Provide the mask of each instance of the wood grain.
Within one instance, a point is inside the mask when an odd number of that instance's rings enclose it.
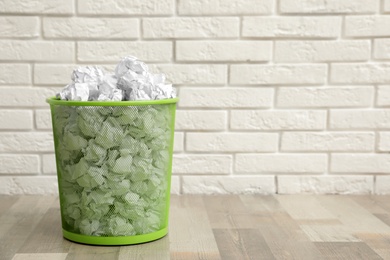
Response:
[[[141,260],[145,259],[146,260],[165,260],[170,259],[170,252],[169,243],[170,245],[169,234],[167,236],[155,241],[147,243],[137,245],[129,246],[124,246],[120,248],[119,255],[119,260],[137,259]]]
[[[173,196],[171,200],[170,221],[169,238],[171,242],[170,247],[170,253],[171,259],[220,259],[218,248],[211,227],[209,223],[207,213],[201,196]]]
[[[261,233],[255,229],[214,229],[214,233],[222,259],[226,260],[245,259],[270,259],[268,260],[276,259],[272,253],[269,247]]]
[[[55,198],[47,196],[25,196],[17,200],[14,205],[9,208],[8,213],[3,215],[0,219],[0,247],[1,257],[5,259],[12,259],[19,249],[24,243],[39,222],[40,220],[47,211]]]
[[[22,246],[18,251],[18,253],[65,253],[69,252],[70,247],[72,244],[71,242],[62,238],[62,230],[60,218],[60,212],[58,208],[50,208],[41,220]]]
[[[169,232],[167,236],[159,240],[138,245],[120,246],[94,246],[78,244],[64,239],[62,235],[58,198],[50,196],[18,196],[12,197],[0,196],[0,260],[70,260],[163,259],[206,259],[257,259],[261,260],[278,259],[318,260],[325,259],[351,259],[355,260],[390,259],[390,196],[348,196],[280,195],[270,196],[248,195],[226,195],[222,196],[172,196],[169,221]]]
[[[3,215],[7,212],[8,212],[9,208],[15,204],[16,202],[20,197],[21,196],[12,196],[0,195],[0,218]]]
[[[332,212],[336,213],[339,220],[349,229],[355,233],[390,233],[390,227],[381,221],[372,214],[367,210],[353,200],[339,196],[323,196],[319,198],[321,204],[326,208]]]
[[[357,242],[353,243],[347,242],[334,242],[322,243],[320,242],[315,244],[323,255],[325,259],[336,259],[355,260],[359,259],[364,260],[364,259],[375,260],[381,260],[382,258],[377,254],[369,247],[365,243]]]
[[[291,195],[289,196],[281,196],[277,197],[277,199],[281,205],[292,218],[297,220],[300,219],[308,219],[313,220],[320,219],[336,219],[335,215],[330,212],[320,204],[316,197],[304,195]]]
[[[384,259],[390,259],[390,234],[380,234],[364,233],[360,233],[362,234],[357,234],[358,237],[374,251]]]

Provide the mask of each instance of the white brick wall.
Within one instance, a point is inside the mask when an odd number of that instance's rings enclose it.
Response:
[[[0,40],[0,49],[2,50],[0,53],[0,59],[6,61],[24,61],[22,62],[31,61],[38,62],[45,61],[49,61],[53,62],[60,61],[74,61],[74,42],[56,41],[44,41],[40,40],[36,41],[14,40]]]
[[[103,14],[120,15],[168,15],[173,14],[175,5],[173,0],[152,0],[148,1],[138,0],[85,0],[77,2],[78,6],[78,10],[80,14],[90,14],[99,15]]]
[[[306,13],[311,14],[316,13],[329,14],[346,13],[350,14],[365,13],[374,13],[379,10],[380,0],[355,0],[351,1],[345,0],[329,0],[325,1],[321,0],[313,0],[309,1],[305,0],[296,0],[292,1],[288,0],[281,0],[280,4],[280,8],[282,13],[297,13],[304,14]]]
[[[230,78],[230,84],[247,85],[256,85],[291,84],[322,84],[326,82],[327,66],[323,64],[317,65],[319,64],[305,65],[284,64],[282,65],[231,65]]]
[[[176,57],[178,61],[250,61],[269,61],[272,57],[272,41],[201,41],[203,42],[195,41],[177,41],[176,46]]]
[[[223,15],[262,14],[271,14],[274,5],[274,1],[270,0],[264,0],[260,1],[256,0],[248,0],[244,1],[240,0],[202,0],[196,1],[186,0],[178,1],[178,11],[180,15],[216,15],[214,16]]]
[[[49,105],[44,101],[69,82],[72,69],[80,65],[94,64],[112,70],[116,62],[124,55],[134,55],[147,62],[153,72],[164,72],[169,80],[177,87],[180,99],[177,110],[172,183],[172,193],[202,194],[249,193],[265,194],[318,193],[343,194],[390,194],[390,51],[390,0],[293,0],[152,0],[148,1],[136,0],[2,0],[0,7],[0,194],[44,194],[57,192],[55,159]]]
[[[299,16],[301,17],[293,16],[289,17],[285,16],[275,17],[248,17],[243,17],[242,30],[242,36],[247,37],[263,37],[271,38],[275,37],[290,38],[290,37],[297,38],[335,38],[339,36],[341,32],[341,17],[336,17],[332,16],[326,17]]]

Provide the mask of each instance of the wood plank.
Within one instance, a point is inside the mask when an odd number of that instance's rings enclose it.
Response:
[[[172,259],[220,259],[218,248],[210,225],[205,207],[201,196],[172,196],[171,201],[169,231],[170,249],[171,253],[170,255]]]
[[[373,195],[372,198],[377,204],[385,210],[386,210],[387,214],[390,214],[390,195]]]
[[[203,196],[204,200],[203,199],[204,205],[204,206],[208,212],[225,213],[235,213],[240,214],[238,213],[247,214],[248,210],[242,202],[239,196],[237,195],[214,195],[212,196]]]
[[[238,213],[240,214],[230,213],[217,213],[208,211],[208,215],[211,227],[214,229],[242,229],[259,228],[263,227],[266,223],[271,224],[273,223],[272,217],[270,215],[256,214],[244,214]]]
[[[390,259],[390,234],[379,234],[365,233],[361,233],[356,235],[364,242],[374,251],[384,259]]]
[[[269,225],[265,225],[259,230],[266,241],[269,247],[276,259],[314,259],[318,260],[322,259],[319,251],[304,232],[300,228],[297,222],[290,217],[287,213],[277,213],[273,215],[273,224]]]
[[[319,256],[320,253],[300,227],[297,221],[291,218],[279,201],[281,195],[267,196],[263,197],[242,195],[240,197],[246,207],[251,209],[258,214],[262,214],[262,216],[269,216],[268,220],[258,224],[258,229],[264,238],[276,259],[321,259]]]
[[[255,229],[214,229],[213,231],[215,236],[222,259],[226,260],[247,259],[265,259],[270,260],[275,259],[272,253],[265,240],[259,231]]]
[[[15,201],[7,211],[7,212],[0,217],[0,239],[7,234],[10,229],[19,221],[27,216],[32,215],[34,211],[34,207],[39,203],[46,201],[40,196],[20,196],[20,198]]]
[[[46,212],[55,199],[53,196],[23,196],[12,205],[7,213],[0,218],[0,249],[2,260],[11,259],[24,243]]]
[[[389,227],[390,225],[390,214],[374,214],[374,216],[375,216],[379,219],[384,223],[388,225]]]
[[[298,195],[291,195],[287,196],[276,196],[277,199],[281,205],[293,219],[308,219],[312,220],[317,219],[337,219],[336,216],[322,206],[317,199],[318,196]]]
[[[347,195],[349,196],[345,196],[345,197],[355,201],[357,203],[361,206],[368,211],[373,214],[390,214],[390,212],[386,211],[374,198],[375,196],[373,195],[369,196],[365,196]]]
[[[124,246],[120,247],[119,256],[119,260],[137,259],[160,260],[170,260],[169,245],[169,235],[166,236],[158,240],[147,243],[131,246]]]
[[[330,211],[335,213],[344,226],[353,233],[390,233],[390,227],[377,218],[372,214],[354,201],[348,198],[344,198],[343,196],[322,196],[317,198],[323,206]]]
[[[231,196],[228,198],[213,198],[213,200],[205,200],[206,207],[211,208],[208,212],[210,222],[213,228],[231,229],[250,228],[256,228],[260,230],[261,234],[265,236],[271,245],[273,250],[278,258],[283,259],[291,257],[298,259],[304,259],[307,255],[315,257],[319,253],[310,240],[303,232],[300,228],[298,223],[287,214],[276,199],[270,196],[263,197],[242,195],[240,198],[248,213],[246,214],[240,213],[244,210],[237,200],[230,201]],[[234,205],[236,210],[230,210],[225,205]],[[286,235],[280,236],[284,227],[287,231]],[[331,222],[340,224],[340,220],[334,219]],[[278,223],[284,223],[283,227],[278,226]],[[212,208],[217,208],[216,213]],[[296,241],[299,241],[299,245],[296,245]],[[278,221],[282,218],[282,222]],[[284,237],[288,237],[287,241]],[[274,214],[278,212],[280,214]],[[324,219],[319,220],[324,221]]]
[[[267,214],[281,212],[286,212],[286,211],[279,202],[276,198],[275,196],[267,195],[240,195],[239,197],[242,203],[245,207],[246,208],[246,212],[255,213]]]
[[[71,248],[70,246],[69,252],[66,258],[66,260],[114,260],[118,259],[120,247],[118,246],[95,246],[72,243]]]
[[[37,253],[33,254],[27,253],[29,254],[17,254],[11,259],[14,260],[65,260],[67,255],[66,253]]]
[[[156,241],[139,245],[116,247],[82,245],[64,240],[62,236],[58,201],[56,197],[32,196],[0,197],[0,260],[48,259],[52,260],[61,259],[122,259],[275,259],[390,259],[390,196],[298,196],[282,195],[268,196],[246,195],[208,196],[186,196],[172,196],[170,214],[169,233],[166,237]]]
[[[352,234],[353,232],[341,225],[300,225],[301,229],[304,231],[311,241],[316,242],[357,242],[362,241],[358,238]]]
[[[296,220],[299,225],[342,225],[341,221],[338,219],[312,219],[314,220],[308,219],[298,219],[300,220]]]
[[[0,195],[0,217],[6,213],[16,202],[22,196],[16,196]]]
[[[359,242],[316,242],[315,244],[325,258],[325,259],[329,259],[334,260],[334,259],[347,260],[355,260],[359,259],[366,260],[364,259],[377,260],[382,260],[382,258],[369,247],[365,243]]]
[[[69,249],[72,244],[73,243],[63,238],[62,231],[60,211],[59,208],[50,208],[27,239],[23,246],[18,250],[18,253],[67,253]],[[58,201],[54,202],[58,204]]]
[[[244,229],[257,228],[262,227],[266,222],[271,223],[272,219],[268,213],[264,211],[262,212],[254,210],[254,208],[248,207],[243,202],[240,196],[234,195],[230,195],[228,196],[217,196],[207,197],[204,201],[205,207],[206,207],[210,224],[213,229],[217,228],[220,229]],[[259,205],[258,201],[252,201]]]

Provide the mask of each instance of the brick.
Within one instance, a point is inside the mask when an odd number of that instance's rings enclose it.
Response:
[[[390,132],[379,132],[378,150],[382,152],[390,152]]]
[[[208,195],[215,194],[261,194],[266,195],[275,193],[275,183],[274,176],[183,176],[183,194],[204,194]]]
[[[282,13],[317,13],[321,14],[328,13],[332,14],[341,13],[355,14],[360,13],[376,13],[379,9],[380,0],[358,0],[350,1],[330,0],[326,1],[318,0],[313,0],[309,1],[305,0],[292,1],[286,0],[282,0],[280,3],[280,9]]]
[[[362,84],[387,83],[390,81],[390,63],[343,63],[339,64],[331,64],[331,74],[330,78],[332,83],[358,84]]]
[[[205,111],[185,110],[178,110],[176,113],[175,129],[178,130],[223,130],[227,128],[227,111],[209,111],[203,110]]]
[[[2,16],[0,19],[0,24],[2,25],[0,28],[0,34],[2,38],[14,37],[17,38],[30,38],[39,36],[39,18],[37,17],[10,16]]]
[[[33,128],[33,119],[32,112],[28,110],[0,110],[0,130],[29,130]]]
[[[374,99],[374,87],[366,86],[350,86],[346,87],[338,86],[334,86],[330,87],[291,87],[279,88],[277,98],[277,107],[295,107],[299,108],[308,107],[366,107],[371,106]]]
[[[0,59],[6,61],[58,61],[73,61],[75,53],[74,43],[70,42],[60,41],[32,41],[10,40],[0,40],[0,49],[2,50],[0,53]]]
[[[41,109],[43,110],[36,110],[35,113],[35,124],[37,128],[37,129],[44,130],[51,130],[52,128],[51,114],[50,110],[46,110]]]
[[[17,1],[9,0],[2,0],[0,3],[0,13],[5,13],[28,14],[73,14],[74,12],[73,1],[53,0],[21,0]]]
[[[323,173],[327,171],[327,154],[237,154],[235,164],[235,171],[241,173],[269,173],[279,173],[283,174],[290,173]]]
[[[390,12],[390,0],[384,0],[384,11],[386,12]]]
[[[347,16],[345,22],[345,35],[349,37],[361,37],[386,36],[390,36],[390,16],[366,15],[368,16]]]
[[[220,38],[235,37],[239,36],[239,17],[173,17],[171,18],[143,18],[143,36],[146,38],[173,38],[177,39],[184,38],[209,38],[216,37]]]
[[[374,42],[374,53],[373,55],[375,59],[381,59],[386,60],[390,59],[390,39],[375,39]]]
[[[326,128],[326,111],[316,110],[240,110],[233,110],[231,113],[231,118],[230,125],[232,129],[251,130],[305,130],[303,129],[312,130],[321,130]]]
[[[184,132],[175,132],[174,137],[174,152],[182,152],[184,149]]]
[[[165,74],[168,81],[172,82],[176,85],[179,84],[196,85],[219,84],[221,85],[227,83],[227,65],[203,64],[157,64],[149,67],[152,69],[150,70]]]
[[[378,86],[377,101],[377,105],[380,106],[386,106],[390,105],[390,85],[386,85],[388,86]]]
[[[344,176],[301,176],[303,175],[295,176],[277,176],[278,180],[278,194],[371,194],[373,191],[373,176],[350,176],[352,175]]]
[[[54,146],[52,133],[46,132],[16,132],[12,133],[6,132],[0,132],[0,152],[54,152]]]
[[[174,0],[154,0],[150,1],[134,0],[85,0],[81,1],[78,1],[78,10],[80,14],[93,14],[98,15],[107,14],[116,15],[114,14],[125,15],[168,15],[174,13]]]
[[[43,19],[43,28],[44,36],[50,38],[89,38],[94,39],[101,38],[110,39],[133,38],[138,38],[139,34],[139,23],[138,19],[130,18],[81,18],[77,17],[63,18],[55,18],[48,17]]]
[[[46,88],[36,87],[32,88],[28,87],[0,87],[0,107],[18,107],[22,106],[43,107],[47,107],[46,98],[54,96],[58,89],[50,88]]]
[[[36,155],[22,155],[24,154],[12,155],[0,154],[0,165],[2,165],[2,167],[0,167],[0,174],[38,174],[39,172],[39,157]]]
[[[257,14],[268,14],[272,13],[273,5],[273,1],[271,0],[255,1],[257,0],[244,0],[246,1],[238,0],[204,0],[196,1],[186,0],[182,0],[178,2],[178,11],[180,15],[224,15]]]
[[[0,84],[4,84],[8,85],[15,84],[31,84],[31,72],[30,65],[26,64],[10,64],[2,63],[4,64],[0,64]]]
[[[324,17],[270,17],[243,17],[243,23],[242,36],[247,37],[286,37],[309,38],[335,38],[339,36],[341,32],[341,17],[334,17],[330,16]]]
[[[43,174],[50,174],[52,175],[57,173],[56,165],[56,161],[55,156],[54,154],[43,154],[42,157],[42,162],[43,168],[42,166],[43,172]]]
[[[345,151],[356,151],[365,152],[374,151],[375,141],[375,134],[372,132],[360,132],[356,133],[352,132],[284,132],[282,135],[281,146],[281,150],[289,152],[294,151],[305,152],[309,152],[313,151],[320,152]]]
[[[177,154],[173,156],[173,168],[172,172],[175,174],[230,174],[232,170],[232,155],[224,155],[190,154]]]
[[[323,84],[326,82],[327,72],[327,66],[323,64],[301,65],[269,65],[242,64],[238,65],[231,65],[230,80],[230,84],[259,85],[287,84],[291,85],[302,84]]]
[[[333,129],[386,129],[390,129],[390,109],[377,109],[373,110],[331,110],[330,117],[330,128]]]
[[[390,193],[390,176],[376,176],[375,189],[375,194],[382,195],[389,195]]]
[[[75,68],[79,66],[72,64],[35,64],[34,69],[34,76],[33,74],[35,84],[44,85],[51,85],[49,86],[58,85],[65,86],[71,82],[71,74]]]
[[[375,173],[389,173],[390,161],[390,154],[332,154],[331,159],[331,172],[336,173],[360,173],[364,174]]]
[[[252,107],[271,107],[273,103],[273,98],[274,90],[270,88],[205,88],[201,87],[197,88],[193,87],[184,87],[180,89],[180,101],[179,105],[182,107],[198,107],[203,108],[207,107],[224,108],[241,107],[239,108]]]
[[[176,44],[176,59],[179,61],[268,61],[271,59],[272,51],[272,45],[270,41],[178,41]]]
[[[171,176],[171,181],[170,192],[171,194],[180,195],[181,193],[181,183],[180,176]]]
[[[127,42],[117,41],[113,42],[105,41],[84,41],[78,42],[77,61],[97,62],[113,62],[117,63],[122,57],[129,55],[129,50],[131,50],[131,55],[135,56],[141,60],[146,62],[165,61],[171,61],[173,56],[172,49],[172,42],[166,41],[145,41]]]
[[[0,177],[0,194],[9,195],[41,195],[58,194],[58,184],[56,176],[31,176],[11,177],[7,177],[3,176],[5,177]]]
[[[276,152],[278,149],[278,143],[279,135],[276,133],[187,133],[186,138],[186,150],[194,152]]]
[[[339,61],[364,61],[370,59],[370,41],[366,40],[353,40],[351,41],[276,41],[275,48],[275,61],[282,62],[316,62]]]

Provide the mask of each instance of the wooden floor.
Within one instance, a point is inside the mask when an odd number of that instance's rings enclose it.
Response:
[[[0,196],[0,259],[35,260],[80,259],[84,260],[143,259],[235,259],[352,259],[390,259],[390,196],[331,196],[291,195],[277,196],[230,195],[228,196],[173,196],[171,200],[170,223],[169,234],[160,240],[139,245],[125,246],[89,246],[75,243],[62,239],[58,198],[43,196]]]

